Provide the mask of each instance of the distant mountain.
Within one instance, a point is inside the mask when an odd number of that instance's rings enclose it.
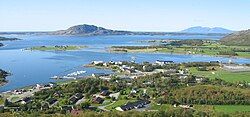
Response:
[[[84,25],[79,25],[73,26],[65,30],[61,30],[52,32],[50,32],[50,34],[59,35],[123,35],[130,34],[133,32],[127,31],[122,31],[114,30],[106,29],[102,27],[98,27],[93,25],[82,24]]]
[[[210,28],[208,27],[204,27],[198,26],[196,27],[192,27],[181,31],[181,32],[190,33],[202,33],[206,34],[213,33],[219,33],[224,34],[231,33],[234,31],[226,29],[218,27]]]
[[[102,35],[214,35],[223,36],[226,34],[220,33],[195,33],[177,32],[138,32],[126,31],[114,30],[108,29],[101,27],[99,27],[94,25],[82,24],[84,25],[79,25],[73,26],[65,30],[62,30],[50,32],[37,32],[37,34],[42,34],[59,35],[74,35],[85,36]],[[29,34],[29,32],[24,33],[27,34]],[[32,32],[31,34],[33,34]]]
[[[222,44],[229,45],[234,45],[238,46],[236,45],[240,46],[238,45],[245,46],[250,46],[250,29],[246,30],[245,30],[233,33],[226,36],[220,40]]]

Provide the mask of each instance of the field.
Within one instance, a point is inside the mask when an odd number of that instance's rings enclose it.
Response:
[[[222,112],[227,113],[242,112],[250,112],[250,105],[194,105],[194,109],[197,110],[206,112],[211,111]]]
[[[148,109],[153,110],[157,110],[166,111],[166,110],[171,108],[171,105],[170,104],[166,104],[158,105],[154,103],[151,103],[150,106],[150,108]]]
[[[236,111],[241,112],[250,112],[250,105],[215,105],[214,108],[215,111],[229,113],[238,112]]]
[[[185,45],[177,46],[173,46],[169,45],[165,46],[150,46],[146,47],[133,46],[115,47],[115,46],[110,49],[111,51],[118,52],[155,52],[168,53],[187,54],[198,54],[202,55],[219,56],[233,56],[245,58],[250,58],[250,48],[246,46],[227,46],[216,43],[205,43],[205,44],[198,46]]]
[[[119,107],[123,105],[124,105],[129,102],[133,102],[137,100],[119,100],[115,102],[114,103],[107,106],[105,108],[109,110],[113,110],[117,107]]]
[[[195,68],[191,68],[189,69],[191,73],[198,76],[202,76],[214,79],[215,78],[219,78],[224,80],[230,82],[245,81],[250,82],[250,72],[234,72],[226,71],[220,68],[217,69],[217,71],[199,71]],[[214,74],[211,73],[214,72]]]

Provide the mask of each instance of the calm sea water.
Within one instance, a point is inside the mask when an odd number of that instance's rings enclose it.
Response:
[[[79,70],[84,70],[88,72],[84,75],[89,75],[93,73],[112,73],[108,70],[103,70],[91,68],[86,68],[82,66],[94,60],[113,61],[129,60],[133,57],[136,57],[136,62],[140,62],[147,61],[153,62],[158,59],[163,60],[172,60],[176,62],[206,61],[217,60],[221,61],[226,62],[231,59],[235,62],[240,63],[250,63],[250,59],[234,59],[230,58],[222,57],[216,57],[197,55],[186,55],[170,54],[156,53],[152,54],[148,53],[110,53],[106,51],[108,47],[116,45],[149,45],[145,43],[138,42],[142,40],[163,39],[220,39],[220,36],[203,36],[199,35],[187,36],[184,35],[180,36],[142,36],[144,35],[136,36],[95,36],[89,37],[67,36],[31,36],[9,35],[2,35],[8,37],[17,37],[23,39],[19,41],[14,41],[2,42],[7,46],[0,48],[0,68],[11,72],[13,74],[8,77],[9,83],[4,86],[0,87],[0,92],[14,89],[22,87],[29,85],[33,85],[39,83],[53,82],[56,80],[50,79],[51,76],[58,75],[65,75],[74,71]],[[41,46],[43,45],[87,45],[88,48],[78,51],[52,52],[30,51],[20,51],[22,49],[34,46]]]

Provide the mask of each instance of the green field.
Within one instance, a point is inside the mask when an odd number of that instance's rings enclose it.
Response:
[[[200,46],[189,46],[191,45],[174,46],[168,45],[164,47],[156,47],[150,46],[146,47],[132,46],[131,47],[127,46],[121,47],[123,46],[117,47],[111,47],[110,51],[131,52],[157,52],[168,53],[187,54],[198,54],[202,55],[219,56],[235,56],[245,58],[250,58],[250,52],[242,52],[238,50],[250,50],[250,48],[246,46],[227,46],[216,43],[211,44],[206,43]]]
[[[74,45],[69,45],[65,46],[42,46],[32,47],[25,50],[31,50],[46,51],[66,51],[79,50],[85,48],[86,48],[86,46]]]
[[[192,109],[205,112],[209,112],[214,111],[227,113],[242,112],[250,112],[250,105],[194,105],[194,108]],[[164,111],[168,109],[173,109],[174,107],[172,105],[168,104],[156,105],[158,104],[152,103],[151,104],[149,110],[160,110]],[[176,107],[179,108],[181,107]]]
[[[106,107],[106,109],[110,110],[114,110],[116,107],[120,107],[120,106],[124,105],[129,102],[133,102],[136,100],[119,100],[113,103],[113,104]]]
[[[250,112],[250,105],[215,105],[214,108],[215,111],[228,113],[241,112]]]
[[[158,110],[165,111],[170,108],[171,108],[171,105],[170,104],[166,104],[158,105],[154,103],[151,103],[150,106],[150,108],[148,109],[153,110]]]
[[[245,81],[250,82],[250,72],[232,72],[223,70],[219,68],[218,69],[217,71],[199,71],[195,68],[190,68],[189,71],[190,69],[190,73],[191,73],[198,76],[202,76],[214,79],[217,78],[223,79],[224,80],[230,82]],[[211,73],[214,72],[214,74]]]

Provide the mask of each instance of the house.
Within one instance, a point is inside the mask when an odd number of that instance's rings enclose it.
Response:
[[[103,90],[103,92],[102,90],[100,94],[103,96],[107,96],[111,93],[107,90]]]
[[[185,72],[184,70],[178,70],[179,74],[183,75]]]
[[[164,74],[176,74],[178,71],[175,69],[168,69],[170,70],[166,70],[165,69]]]
[[[116,92],[118,93],[113,93],[108,96],[117,100],[120,94],[120,92]]]
[[[61,97],[62,95],[62,93],[57,91],[57,93],[56,91],[53,95],[56,97]]]
[[[173,61],[169,61],[157,60],[155,63],[159,65],[160,65],[173,64],[174,62]]]
[[[122,65],[124,63],[120,61],[119,62],[115,62],[115,65]]]
[[[134,68],[126,67],[121,67],[120,69],[125,72],[130,73],[135,73],[136,72]]]
[[[30,97],[26,97],[22,99],[21,104],[26,104],[32,101]]]
[[[43,86],[39,84],[36,84],[36,87],[34,88],[39,89],[43,88]]]
[[[93,97],[93,102],[99,104],[103,103],[104,99],[100,97],[95,97],[94,99]]]
[[[57,86],[57,84],[52,82],[49,82],[49,84],[51,88]]]
[[[200,83],[204,81],[204,78],[200,77],[196,77],[195,79],[197,83]]]
[[[109,61],[108,63],[112,65],[116,64],[115,63],[114,61]]]
[[[108,81],[111,80],[111,77],[99,77],[100,79]]]
[[[184,79],[188,78],[188,75],[181,75],[180,74],[179,79]]]
[[[11,93],[15,94],[19,95],[17,94],[22,94],[24,92],[21,90],[15,90]]]
[[[109,76],[109,74],[103,73],[95,73],[91,75],[93,76],[91,77],[100,77]]]
[[[136,94],[137,92],[137,90],[136,89],[132,89],[130,93],[132,93]]]
[[[120,107],[117,107],[116,110],[121,111],[125,111],[129,110],[142,108],[146,106],[145,105],[149,104],[151,102],[147,100],[139,100],[139,101],[128,103],[127,104]]]
[[[72,96],[69,98],[69,102],[72,104],[74,104],[79,100],[83,98],[83,95],[80,93],[76,93],[76,94]]]
[[[221,63],[220,61],[219,61],[211,61],[208,63],[214,63],[212,64]]]
[[[187,109],[192,108],[193,108],[193,105],[190,105],[187,104],[183,105],[179,105],[179,107]]]
[[[47,102],[49,105],[50,106],[56,105],[55,104],[59,101],[57,99],[53,98],[49,98],[47,101]]]
[[[104,62],[102,61],[92,61],[92,64],[97,65],[103,65]]]

